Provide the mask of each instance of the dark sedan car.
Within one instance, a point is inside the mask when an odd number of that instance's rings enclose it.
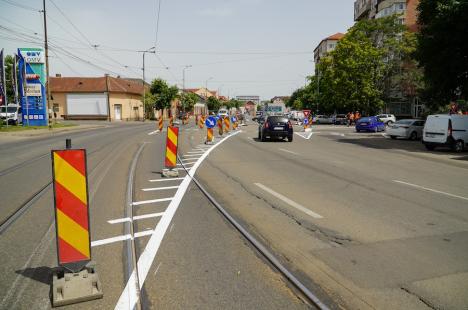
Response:
[[[287,138],[289,142],[293,142],[293,128],[291,123],[287,117],[283,116],[268,116],[260,121],[259,123],[258,138],[262,141],[266,141],[266,138],[278,138],[282,139]]]

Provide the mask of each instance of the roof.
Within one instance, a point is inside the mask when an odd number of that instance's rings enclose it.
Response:
[[[321,41],[320,42],[314,50],[314,52],[319,48],[322,43],[323,42],[329,40],[334,40],[338,41],[342,39],[345,35],[346,34],[340,33],[336,33],[326,38]]]
[[[106,83],[106,77],[50,77],[50,86],[51,92],[70,93],[79,93],[102,92],[108,91],[111,93],[125,93],[141,95],[143,91],[143,84],[134,81],[121,78],[115,78],[108,76],[108,89]]]
[[[291,97],[287,96],[276,96],[272,98],[271,101],[272,102],[276,100],[276,99],[280,99],[284,101],[290,100],[288,99]]]

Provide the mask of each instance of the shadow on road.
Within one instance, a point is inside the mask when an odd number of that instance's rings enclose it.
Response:
[[[27,268],[22,270],[16,270],[15,272],[23,276],[42,283],[46,284],[50,284],[52,281],[52,273],[54,269],[49,267],[44,266],[40,266],[40,267],[31,268]]]
[[[428,151],[424,146],[420,140],[416,141],[408,140],[401,140],[403,139],[393,140],[384,138],[374,137],[364,137],[360,138],[342,138],[335,140],[341,143],[353,144],[369,148],[384,150],[390,150],[405,151],[420,155],[429,154],[443,156],[447,159],[462,161],[468,161],[468,157],[467,152],[459,154],[455,153],[448,148],[439,148],[434,151]]]

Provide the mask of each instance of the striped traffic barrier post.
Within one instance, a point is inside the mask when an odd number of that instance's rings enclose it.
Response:
[[[168,126],[167,129],[166,147],[165,156],[165,169],[163,169],[163,176],[168,177],[177,177],[178,175],[177,165],[177,161],[178,141],[179,127]]]
[[[211,144],[213,141],[214,136],[213,132],[213,128],[207,128],[207,135],[206,144]]]
[[[163,130],[163,118],[161,115],[159,118],[159,131],[162,132]]]
[[[224,135],[223,134],[223,122],[222,118],[218,118],[217,122],[218,128],[219,137],[220,136]]]
[[[230,121],[229,117],[225,117],[224,119],[225,133],[228,133],[230,130]]]
[[[173,125],[173,117],[171,114],[169,121],[169,126],[172,127]]]
[[[102,298],[103,294],[100,281],[91,258],[90,226],[89,213],[89,198],[88,191],[86,149],[71,149],[71,140],[67,139],[67,150],[51,150],[54,200],[57,256],[59,267],[53,272],[52,291],[52,306],[61,306],[79,302]]]
[[[200,129],[203,129],[204,123],[204,116],[201,115],[199,119],[199,123],[198,124]]]

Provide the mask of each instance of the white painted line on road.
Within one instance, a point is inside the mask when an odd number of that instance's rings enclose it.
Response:
[[[149,200],[134,202],[132,204],[133,206],[137,206],[139,205],[155,203],[160,202],[170,201],[175,197],[171,197],[169,198],[165,198]]]
[[[205,151],[189,151],[186,153],[191,154],[201,154]]]
[[[232,135],[227,136],[218,143],[212,146],[197,162],[189,171],[182,182],[174,197],[170,203],[161,219],[156,226],[156,227],[140,256],[137,265],[137,270],[133,270],[128,280],[124,289],[121,294],[117,303],[114,309],[134,309],[139,298],[137,288],[130,289],[136,281],[137,276],[141,290],[143,286],[149,271],[153,263],[164,236],[179,206],[184,195],[187,190],[196,171],[205,158],[220,144],[241,131],[239,131]]]
[[[307,140],[309,140],[313,134],[313,132],[308,133],[304,132],[298,133],[299,132],[295,132],[295,134]]]
[[[330,135],[337,136],[345,137],[344,136],[346,135],[342,133],[332,132],[330,132]]]
[[[279,150],[285,152],[296,155],[301,155],[295,152],[280,148],[279,149]]]
[[[136,216],[133,217],[134,222],[136,220],[159,217],[163,215],[165,213],[161,212],[163,213],[154,213]],[[126,218],[117,219],[111,220],[106,221],[111,224],[115,224],[127,222],[131,222],[132,220],[128,217]]]
[[[119,236],[100,240],[92,241],[91,243],[91,247],[94,247],[108,244],[127,240],[132,239],[132,237],[129,233],[125,235]],[[135,238],[152,235],[153,231],[154,230],[146,230],[148,231],[139,232],[135,233]]]
[[[279,199],[293,207],[307,214],[308,215],[318,219],[323,218],[322,216],[310,210],[290,199],[286,197],[281,194],[276,192],[268,187],[260,183],[253,183],[257,186]]]
[[[166,186],[168,187],[164,187],[150,188],[145,188],[141,190],[144,191],[146,191],[144,192],[151,191],[165,190],[170,189],[176,189],[180,186]]]
[[[167,178],[159,179],[155,179],[147,180],[150,182],[159,182],[172,181],[177,180],[181,180],[185,179],[181,177],[179,178]]]
[[[190,154],[186,155],[182,155],[184,158],[197,157],[201,157],[199,156],[203,154]],[[196,159],[198,158],[194,158]]]
[[[153,135],[159,133],[159,130],[154,131],[147,134],[149,135]]]
[[[449,193],[433,189],[425,187],[410,183],[402,181],[397,180],[393,180],[393,182],[394,182],[406,185],[423,190],[432,192],[444,195],[451,197],[460,199],[468,201],[468,197],[465,197]]]

